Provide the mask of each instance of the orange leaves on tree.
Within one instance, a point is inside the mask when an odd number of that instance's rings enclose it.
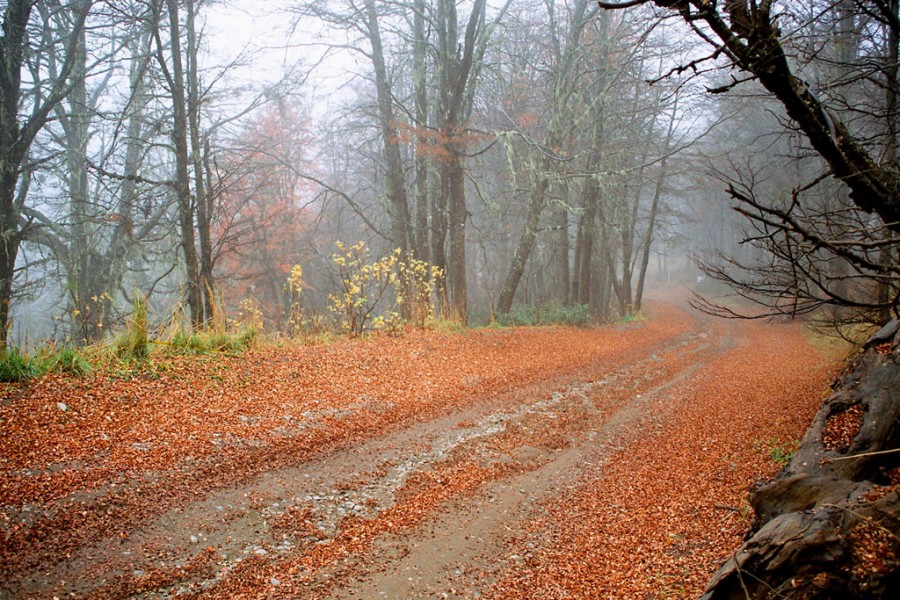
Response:
[[[404,144],[415,143],[418,154],[437,162],[447,162],[454,153],[461,152],[474,145],[487,142],[492,138],[490,134],[463,128],[437,130],[432,128],[420,127],[411,124],[400,122],[394,123],[397,135],[391,142]]]
[[[289,311],[289,301],[284,292],[285,281],[293,266],[308,260],[304,249],[314,215],[309,207],[313,194],[311,186],[301,173],[312,170],[311,162],[305,155],[311,142],[306,123],[298,111],[279,102],[260,115],[245,131],[240,140],[240,148],[227,158],[225,168],[230,178],[219,204],[214,224],[215,235],[219,242],[218,249],[217,274],[220,288],[226,307],[234,307],[250,298],[258,303],[265,321],[278,327],[283,326]]]

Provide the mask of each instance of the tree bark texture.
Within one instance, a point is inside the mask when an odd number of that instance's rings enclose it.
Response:
[[[174,188],[178,212],[182,248],[186,272],[186,288],[185,293],[190,313],[191,325],[198,329],[205,322],[202,294],[198,253],[196,248],[194,210],[190,186],[190,159],[188,145],[188,129],[187,100],[185,90],[185,76],[181,43],[180,22],[178,4],[177,0],[166,0],[169,19],[171,52],[171,73],[163,56],[163,50],[159,39],[157,39],[160,66],[166,72],[173,104],[172,138],[176,167]]]

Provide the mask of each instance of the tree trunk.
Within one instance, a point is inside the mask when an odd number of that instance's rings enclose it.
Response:
[[[570,300],[569,294],[570,280],[568,218],[568,199],[566,193],[558,205],[554,207],[553,215],[554,235],[554,256],[556,264],[555,272],[558,298],[562,305],[568,305]],[[562,189],[567,191],[567,186],[563,185]]]
[[[414,6],[414,101],[416,132],[414,137],[415,147],[416,210],[414,244],[416,258],[430,262],[429,251],[428,208],[428,193],[429,173],[427,152],[428,102],[426,82],[427,74],[427,42],[425,36],[425,0],[416,0]]]
[[[884,69],[886,82],[885,89],[885,104],[887,127],[887,135],[883,163],[890,170],[897,173],[898,145],[900,141],[900,127],[898,111],[898,66],[900,66],[900,27],[889,27],[887,43],[888,58]],[[886,322],[892,318],[891,309],[892,300],[897,290],[896,280],[887,276],[878,283],[878,299],[884,306],[879,317],[880,322]],[[880,261],[883,267],[888,268],[900,260],[888,247],[881,251]],[[900,0],[889,0],[889,13],[895,17],[900,16]],[[889,239],[894,238],[898,235],[895,231],[887,231],[884,236]]]
[[[598,204],[598,216],[601,223],[601,254],[604,260],[603,271],[606,275],[607,280],[607,284],[616,298],[618,305],[618,311],[620,315],[626,314],[626,299],[621,282],[617,278],[616,267],[618,260],[618,251],[612,247],[611,243],[614,233],[611,226],[604,207]],[[611,298],[607,298],[606,305],[607,307]],[[604,318],[610,315],[604,314]]]
[[[596,226],[597,206],[599,198],[599,184],[592,178],[587,181],[585,192],[584,209],[579,229],[581,238],[579,250],[580,260],[576,261],[575,268],[576,272],[575,276],[580,283],[573,297],[573,302],[580,304],[586,304],[590,302],[594,240]]]
[[[449,197],[449,242],[450,248],[448,280],[451,309],[454,317],[460,320],[463,325],[467,324],[468,311],[467,300],[467,278],[465,225],[468,218],[468,213],[465,202],[465,193],[464,188],[465,182],[462,158],[457,152],[451,156],[448,169]]]
[[[588,5],[587,0],[580,0],[573,6],[571,21],[564,51],[556,34],[556,28],[552,27],[554,52],[559,67],[554,77],[553,104],[550,121],[544,139],[543,146],[555,152],[560,147],[568,121],[567,109],[576,86],[578,61],[577,54],[580,37],[588,20],[586,13]],[[515,294],[534,244],[536,234],[546,202],[545,196],[549,183],[551,168],[555,168],[555,160],[548,152],[544,152],[538,171],[537,179],[530,195],[526,212],[526,222],[498,300],[497,312],[506,313],[511,309]],[[568,234],[566,230],[566,262],[565,275],[568,280]],[[548,5],[551,20],[555,19],[552,5]],[[568,286],[568,281],[560,293],[565,294]]]
[[[213,272],[213,249],[211,232],[213,209],[215,199],[213,181],[213,170],[210,163],[211,152],[209,139],[206,135],[202,141],[202,155],[201,160],[197,161],[196,168],[201,169],[196,177],[203,191],[197,193],[197,210],[198,230],[200,245],[200,273],[207,324],[213,318],[217,309],[217,289]]]
[[[632,278],[632,273],[633,228],[632,231],[628,232],[623,231],[621,235],[622,245],[621,262],[622,260],[622,276],[621,283],[617,280],[614,285],[620,301],[622,315],[627,314],[633,311]]]
[[[196,328],[202,326],[204,319],[199,263],[195,240],[194,208],[191,197],[189,167],[187,103],[186,99],[184,71],[181,46],[180,23],[177,0],[166,0],[169,15],[172,63],[172,70],[168,80],[173,103],[173,123],[172,140],[174,145],[176,166],[175,191],[178,210],[182,249],[184,256],[186,272],[186,296],[190,312],[191,324]],[[169,71],[165,61],[160,59],[161,66],[164,70]],[[162,47],[158,55],[162,58]]]
[[[0,353],[5,352],[10,328],[10,305],[12,297],[12,285],[15,273],[15,265],[21,240],[18,228],[18,215],[14,205],[14,201],[18,178],[18,170],[17,165],[8,160],[0,159],[0,217],[0,232],[4,233],[0,244]]]
[[[568,296],[574,303],[578,303],[578,299],[580,295],[581,283],[581,270],[582,254],[584,242],[584,232],[585,226],[583,212],[578,220],[578,224],[576,230],[576,236],[574,246],[574,252],[572,270],[572,277],[570,289],[568,291]]]
[[[128,257],[137,242],[152,230],[155,219],[151,218],[142,226],[140,231],[135,231],[134,224],[138,192],[136,178],[142,166],[146,147],[143,137],[143,120],[149,94],[149,87],[145,77],[151,58],[151,36],[149,31],[145,30],[137,37],[132,48],[132,59],[130,73],[131,113],[128,117],[123,177],[118,199],[117,223],[113,231],[107,251],[107,258],[103,275],[106,296],[102,316],[103,329],[108,332],[112,324],[112,313],[111,309],[112,297],[120,286],[125,272]]]
[[[659,167],[659,172],[654,189],[654,193],[647,222],[647,229],[642,246],[642,250],[637,287],[635,295],[635,311],[641,311],[646,275],[652,243],[658,207],[667,173],[667,160],[671,145],[674,130],[678,104],[678,94],[676,93],[673,101],[672,112],[669,122]]]
[[[658,206],[661,194],[662,185],[665,175],[665,159],[662,160],[661,167],[662,171],[657,181],[648,218],[646,236],[642,245],[638,279],[634,302],[634,309],[639,312],[641,310],[644,291],[645,281],[653,238],[656,217],[658,210]]]
[[[530,194],[527,208],[525,225],[520,237],[502,289],[498,298],[497,313],[504,314],[510,311],[517,289],[533,247],[540,220],[545,204],[545,193],[549,184],[549,179],[544,173],[548,164],[543,164],[542,172]],[[550,159],[544,159],[545,163]]]
[[[431,263],[442,271],[445,276],[444,281],[447,285],[447,263],[445,247],[448,225],[449,197],[449,180],[448,165],[442,164],[437,178],[435,182],[438,189],[432,193],[431,216]],[[446,304],[446,288],[443,294],[438,293],[438,313],[447,317],[448,306]]]
[[[649,156],[650,144],[649,138],[644,144],[643,152],[640,158],[640,165],[636,179],[636,187],[632,203],[622,207],[623,216],[620,233],[622,252],[622,274],[621,285],[617,289],[617,295],[620,300],[623,315],[634,311],[634,298],[632,285],[635,253],[635,243],[638,215],[644,183],[645,166]],[[635,107],[639,93],[636,91]]]
[[[198,56],[199,42],[195,28],[196,16],[196,7],[195,0],[187,0],[186,4],[187,56],[187,112],[189,128],[191,160],[194,178],[194,190],[197,222],[196,223],[200,247],[199,258],[199,285],[203,299],[204,313],[203,324],[209,325],[214,313],[215,291],[212,270],[211,216],[211,191],[205,184],[204,176],[207,171],[204,159],[209,153],[208,139],[202,139],[200,128],[201,109],[200,86],[198,70]]]
[[[91,200],[89,196],[87,162],[88,129],[91,121],[90,111],[94,108],[88,106],[85,78],[86,72],[85,35],[81,32],[72,71],[73,81],[68,97],[68,111],[62,102],[54,109],[64,134],[62,144],[65,151],[65,172],[63,176],[69,198],[69,215],[68,248],[66,252],[59,251],[57,257],[66,269],[66,288],[70,295],[70,308],[67,312],[72,316],[72,336],[77,343],[85,344],[97,341],[103,329],[99,327],[101,303],[95,301],[103,292],[98,281],[101,269],[93,260],[99,254],[90,242],[89,224],[92,220]],[[50,60],[50,70],[55,71],[55,61]],[[49,23],[52,17],[47,13],[44,21]]]
[[[489,28],[485,26],[486,0],[475,0],[472,5],[462,42],[458,42],[458,18],[455,0],[440,0],[437,4],[438,72],[440,129],[446,155],[441,184],[442,201],[447,199],[448,205],[450,255],[446,272],[450,295],[451,312],[465,323],[467,322],[467,278],[465,224],[468,217],[465,196],[464,154],[466,142],[463,138],[465,124],[474,102],[474,91],[482,59],[486,48],[485,37]],[[442,240],[432,240],[432,249],[442,246]],[[438,226],[432,222],[433,232],[439,232]],[[505,14],[507,3],[498,14]]]
[[[594,259],[590,267],[595,274],[591,276],[594,287],[591,291],[592,309],[595,315],[599,317],[601,321],[609,320],[610,314],[609,308],[611,299],[612,289],[609,264],[614,263],[614,257],[609,256],[609,230],[603,223],[598,229],[600,236],[598,247],[602,249],[600,253],[594,253]]]
[[[365,0],[368,34],[372,49],[371,59],[375,73],[376,92],[386,170],[385,177],[385,185],[391,223],[391,244],[405,255],[410,247],[411,224],[403,171],[403,164],[398,143],[398,136],[393,107],[392,94],[385,63],[378,19],[374,0]]]
[[[752,20],[724,18],[719,9],[704,10],[700,12],[684,13],[682,18],[704,21],[719,39],[732,58],[736,66],[756,76],[760,84],[779,101],[819,155],[828,163],[835,177],[844,182],[850,188],[850,197],[861,210],[878,215],[886,227],[900,234],[900,188],[897,177],[875,161],[834,112],[830,111],[805,80],[797,76],[787,57],[780,37],[782,33],[767,3],[765,10],[755,11]],[[669,0],[654,0],[660,7],[670,4]],[[741,7],[742,3],[729,3],[724,9],[734,6]]]

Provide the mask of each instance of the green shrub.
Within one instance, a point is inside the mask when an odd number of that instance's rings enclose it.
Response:
[[[576,326],[586,325],[590,320],[589,304],[576,304],[571,306],[565,306],[559,307],[553,312],[548,313],[546,318],[548,323]]]
[[[146,298],[136,295],[133,303],[134,311],[127,323],[125,329],[116,340],[116,353],[119,358],[125,360],[144,360],[149,354],[149,337],[147,323]]]
[[[88,361],[78,350],[71,348],[64,348],[53,352],[52,352],[43,357],[42,364],[42,370],[45,372],[52,372],[73,375],[78,377],[88,375],[93,369]]]
[[[9,383],[22,381],[38,377],[43,373],[40,366],[33,358],[21,353],[18,348],[13,348],[8,350],[0,352],[0,381]]]
[[[509,313],[500,316],[498,320],[502,325],[517,326],[533,326],[537,324],[537,320],[536,309],[530,305],[517,305],[512,308]]]
[[[578,326],[587,324],[590,320],[589,306],[585,304],[577,304],[570,306],[564,306],[554,302],[537,307],[529,305],[517,305],[508,313],[499,317],[498,321],[500,325],[509,326],[530,326],[555,324],[560,325]]]

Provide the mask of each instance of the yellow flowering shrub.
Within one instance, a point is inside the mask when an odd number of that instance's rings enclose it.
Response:
[[[443,281],[443,272],[440,268],[425,261],[410,258],[398,264],[398,278],[400,284],[397,291],[397,303],[401,308],[403,315],[416,327],[423,328],[428,320],[434,317],[434,296],[441,288]]]
[[[257,332],[262,332],[264,328],[264,324],[262,307],[257,299],[251,297],[242,299],[237,308],[237,313],[235,319],[231,320],[230,325],[235,329],[254,330]]]
[[[396,266],[399,260],[400,249],[370,263],[370,252],[363,241],[348,247],[337,241],[338,252],[332,256],[333,263],[338,267],[341,289],[338,294],[329,295],[329,309],[337,319],[342,329],[353,336],[362,333],[368,321],[374,317],[373,312],[389,287],[396,286],[397,280]],[[385,319],[380,319],[377,324],[383,323]]]
[[[302,333],[303,327],[303,315],[301,305],[302,282],[303,270],[301,264],[295,264],[292,267],[284,287],[288,298],[289,312],[287,322],[288,332],[290,336],[297,337]]]
[[[369,250],[363,241],[349,247],[338,241],[338,252],[331,257],[340,275],[341,292],[329,296],[330,310],[344,331],[353,335],[362,334],[367,324],[376,330],[399,331],[407,321],[419,327],[424,327],[426,320],[434,316],[433,297],[442,284],[443,274],[440,269],[424,261],[410,258],[403,260],[401,250],[397,249],[382,258],[372,261]],[[382,314],[374,314],[377,307],[390,288],[394,290],[394,303]]]

